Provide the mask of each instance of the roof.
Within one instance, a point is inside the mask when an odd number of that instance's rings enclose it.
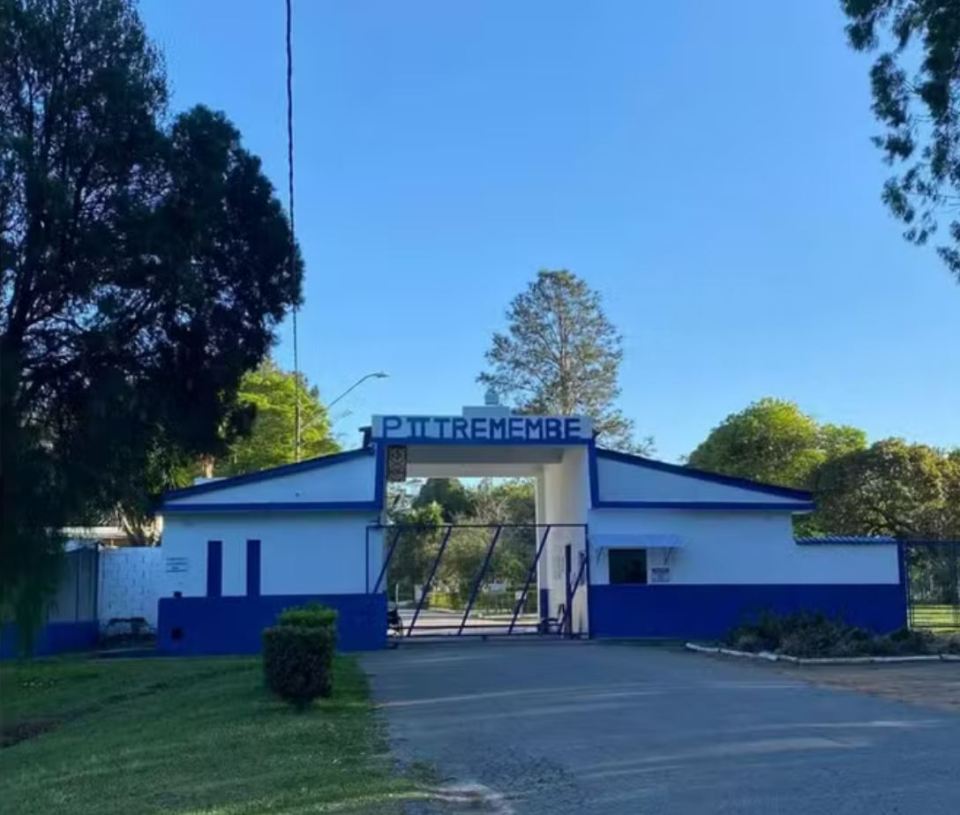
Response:
[[[597,456],[638,466],[710,482],[808,503],[813,501],[813,494],[808,491],[763,483],[747,479],[719,474],[683,465],[669,463],[633,454],[624,453],[597,447]]]
[[[275,467],[227,478],[223,478],[206,481],[189,487],[167,491],[163,496],[163,502],[230,488],[244,484],[259,482],[334,465],[365,456],[373,456],[375,452],[371,446],[354,450],[318,457],[295,463]]]

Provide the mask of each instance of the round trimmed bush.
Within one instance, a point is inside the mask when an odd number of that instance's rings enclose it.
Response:
[[[263,633],[263,660],[266,684],[271,691],[301,710],[306,708],[316,697],[329,696],[332,692],[332,672],[335,647],[335,630],[332,624],[311,626],[301,625],[279,625],[266,629]]]

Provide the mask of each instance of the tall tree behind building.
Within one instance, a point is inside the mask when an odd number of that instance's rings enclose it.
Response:
[[[294,460],[293,436],[295,425],[295,408],[298,396],[297,374],[280,369],[274,361],[268,358],[256,369],[247,373],[242,379],[238,392],[237,400],[240,405],[252,408],[253,416],[249,433],[241,435],[232,442],[226,455],[213,463],[213,472],[219,476],[235,475],[290,463]],[[301,373],[299,395],[301,411],[301,457],[307,459],[336,452],[341,448],[332,435],[330,418],[315,386],[311,387]]]
[[[947,235],[936,251],[960,281],[960,219],[957,215],[960,198],[960,4],[955,0],[842,0],[842,7],[849,20],[846,30],[851,47],[860,51],[881,50],[870,71],[874,114],[887,131],[873,140],[890,164],[904,168],[884,184],[883,199],[894,215],[906,225],[905,238],[917,244],[926,244],[937,228],[940,217],[947,217]]]
[[[645,451],[652,447],[652,440],[637,442],[634,436],[634,423],[615,406],[620,393],[619,370],[623,355],[621,336],[603,311],[600,295],[576,275],[566,270],[542,270],[529,287],[512,300],[507,311],[508,326],[505,333],[496,332],[486,356],[489,368],[478,376],[478,381],[493,388],[522,412],[534,414],[582,414],[591,418],[602,443],[621,449]]]

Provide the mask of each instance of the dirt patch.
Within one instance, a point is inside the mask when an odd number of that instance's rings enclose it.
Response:
[[[854,690],[889,699],[960,713],[960,663],[931,663],[813,666],[795,666],[778,664],[777,670],[782,673],[820,685]]]
[[[49,718],[28,720],[10,724],[4,724],[0,729],[0,749],[9,747],[48,732],[60,726],[62,720]]]

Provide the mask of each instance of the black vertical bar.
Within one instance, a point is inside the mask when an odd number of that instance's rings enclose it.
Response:
[[[398,526],[388,551],[387,556],[384,561],[374,587],[374,594],[379,592],[380,585],[385,575],[399,540],[403,527]]]
[[[569,543],[564,546],[564,563],[565,575],[564,579],[565,589],[565,612],[564,627],[569,627],[570,616],[572,597],[572,593],[570,587],[570,583],[572,564],[572,548]],[[567,637],[572,636],[570,631],[567,629]]]
[[[431,569],[427,580],[422,590],[414,616],[408,628],[407,637],[412,636],[416,622],[429,593],[429,589],[447,545],[452,532],[453,526],[449,525]]]
[[[494,549],[502,531],[502,524],[497,528],[485,556],[483,563],[472,588],[468,603],[457,632],[457,636],[461,635],[479,590],[484,575],[489,565]]]
[[[547,525],[541,540],[537,548],[533,562],[528,572],[520,597],[514,610],[513,616],[507,633],[511,635],[514,628],[521,609],[525,602],[529,587],[535,574],[543,550],[551,530],[551,525]]]

